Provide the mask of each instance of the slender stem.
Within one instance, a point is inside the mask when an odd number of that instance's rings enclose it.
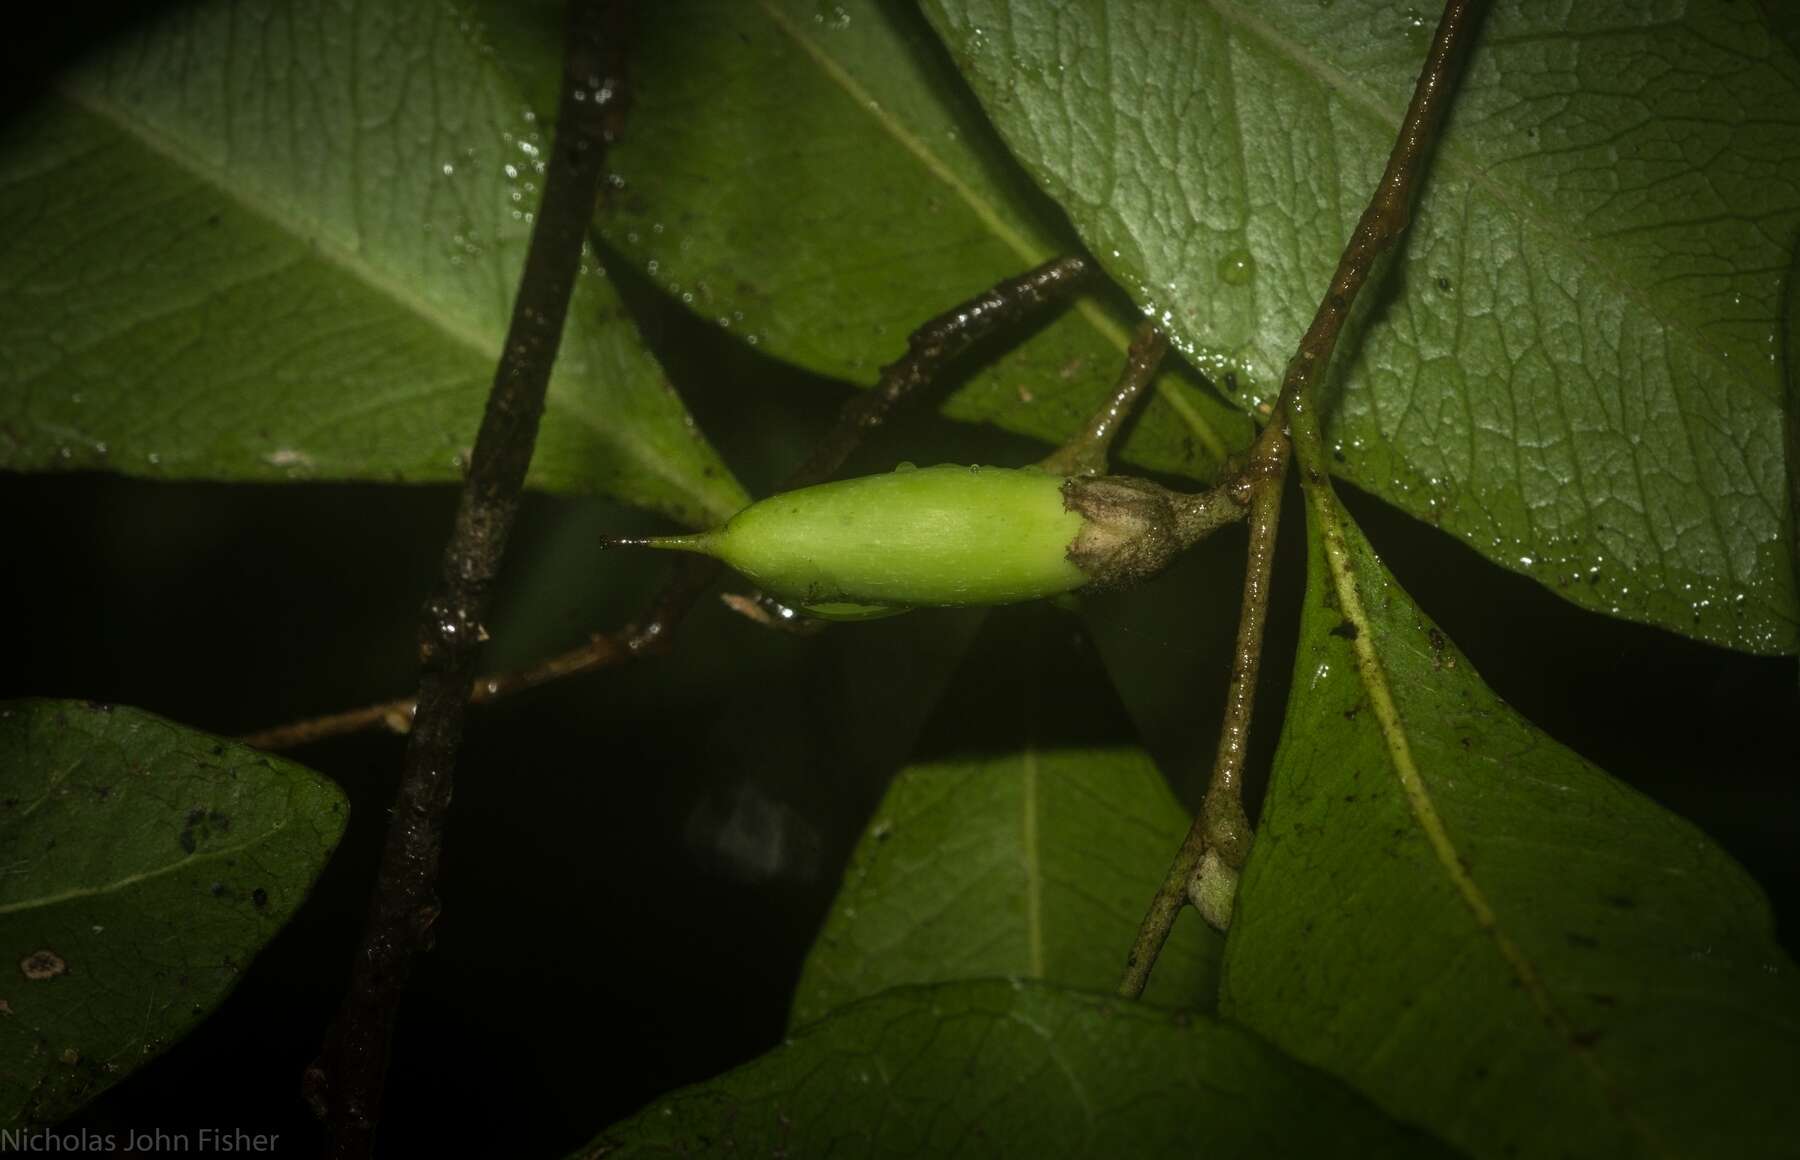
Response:
[[[1239,626],[1219,743],[1209,784],[1201,807],[1149,907],[1127,959],[1118,993],[1128,998],[1140,997],[1178,914],[1189,899],[1197,871],[1210,854],[1217,862],[1215,872],[1231,883],[1247,857],[1253,835],[1242,802],[1241,783],[1253,714],[1289,449],[1287,439],[1277,435],[1259,440],[1237,485],[1248,496],[1250,534]],[[1208,914],[1210,921],[1229,917],[1225,914]]]
[[[594,633],[586,643],[524,668],[480,676],[472,682],[467,699],[470,704],[482,704],[557,681],[644,656],[666,652],[672,642],[673,630],[720,571],[716,561],[701,556],[682,557],[669,581],[637,620],[612,633]],[[278,750],[381,727],[404,735],[412,730],[418,699],[403,697],[270,728],[240,737],[244,743],[267,750]]]
[[[1381,255],[1391,248],[1409,225],[1414,197],[1424,165],[1450,106],[1462,62],[1487,0],[1450,0],[1446,4],[1382,176],[1348,242],[1313,319],[1286,371],[1275,414],[1292,411],[1326,366],[1355,301]]]
[[[924,323],[909,336],[907,354],[883,368],[875,388],[845,404],[836,426],[779,490],[789,490],[823,481],[837,473],[868,431],[883,422],[900,404],[931,382],[946,362],[1003,325],[1022,320],[1065,298],[1090,271],[1090,264],[1078,255],[1054,259],[1014,278],[1008,279]]]
[[[582,245],[597,200],[606,146],[623,125],[625,41],[631,5],[577,3],[570,3],[562,98],[543,194],[506,340],[473,451],[437,590],[425,602],[420,623],[421,686],[391,822],[349,990],[305,1079],[305,1094],[326,1123],[328,1158],[372,1156],[387,1075],[393,1027],[416,954],[426,946],[440,907],[436,894],[439,861],[468,692],[484,633],[481,626],[517,509],[577,273]]]
[[[1274,544],[1290,452],[1290,429],[1309,485],[1329,487],[1320,423],[1310,392],[1331,357],[1344,324],[1379,258],[1394,245],[1408,226],[1419,180],[1450,103],[1461,66],[1485,5],[1484,0],[1448,0],[1381,179],[1348,242],[1313,319],[1286,369],[1282,390],[1270,422],[1254,445],[1244,480],[1251,509],[1251,546],[1224,726],[1207,795],[1148,910],[1129,955],[1118,993],[1135,998],[1141,994],[1184,901],[1195,900],[1217,927],[1227,924],[1238,870],[1245,863],[1252,837],[1241,799],[1241,778],[1267,611]]]
[[[1152,322],[1144,321],[1138,328],[1128,349],[1126,361],[1112,395],[1090,418],[1084,428],[1039,464],[1044,470],[1063,475],[1098,475],[1106,472],[1113,443],[1139,397],[1151,382],[1167,351],[1167,337]]]

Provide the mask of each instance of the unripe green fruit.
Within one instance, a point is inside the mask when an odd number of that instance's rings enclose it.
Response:
[[[1082,518],[1065,508],[1060,491],[1063,478],[1039,471],[941,466],[838,481],[781,494],[751,505],[719,528],[698,534],[651,541],[652,545],[697,551],[718,557],[775,597],[802,606],[841,603],[869,605],[959,605],[1008,603],[1066,591],[1086,583],[1089,578],[1066,557]]]
[[[1175,552],[1242,511],[1220,495],[1186,496],[1144,481],[1121,477],[1068,478],[1034,469],[940,466],[832,482],[781,494],[751,505],[713,531],[629,542],[714,555],[775,597],[823,619],[861,619],[908,607],[1001,604],[1052,596],[1079,588],[1119,586],[1158,571]]]

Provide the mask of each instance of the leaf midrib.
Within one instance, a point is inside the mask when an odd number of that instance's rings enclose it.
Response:
[[[284,817],[267,829],[244,841],[233,844],[209,848],[152,869],[126,875],[114,881],[90,887],[74,887],[57,893],[38,896],[0,905],[0,917],[113,893],[174,873],[251,849],[273,840],[286,828],[289,818]]]
[[[1035,744],[1029,737],[1021,755],[1022,776],[1021,780],[1022,836],[1025,883],[1025,908],[1029,972],[1032,978],[1046,978],[1043,927],[1043,900],[1039,813],[1040,808],[1039,763]]]
[[[1580,1060],[1622,1122],[1660,1156],[1668,1151],[1625,1100],[1622,1087],[1591,1051],[1580,1050],[1567,1016],[1556,1003],[1535,963],[1503,928],[1484,891],[1467,868],[1413,756],[1410,738],[1376,648],[1376,630],[1362,603],[1356,570],[1349,559],[1340,519],[1348,520],[1327,482],[1304,484],[1308,505],[1318,523],[1326,566],[1343,618],[1356,629],[1350,640],[1358,676],[1369,698],[1371,710],[1408,809],[1437,862],[1481,932],[1540,1017],[1540,1023],[1562,1049]]]

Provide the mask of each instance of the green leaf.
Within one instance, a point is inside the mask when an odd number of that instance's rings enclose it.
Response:
[[[842,888],[802,971],[789,1024],[807,1024],[848,1003],[902,985],[988,977],[1029,978],[1100,992],[1115,988],[1146,907],[1188,828],[1189,818],[1152,762],[1136,747],[1102,743],[1120,710],[1094,655],[1086,648],[1070,649],[1067,617],[1052,608],[1037,607],[992,614],[941,703],[933,731],[924,746],[950,749],[944,760],[917,760],[896,777],[853,853]],[[1222,938],[1192,914],[1171,934],[1148,998],[1164,1005],[1213,1008]]]
[[[1349,517],[1326,492],[1311,505],[1308,588],[1284,736],[1228,939],[1220,1009],[1302,1059],[1340,1075],[1397,1117],[1422,1124],[1476,1156],[1770,1156],[1800,1138],[1800,1113],[1790,1091],[1800,1065],[1800,972],[1777,945],[1767,903],[1753,881],[1697,829],[1538,732],[1497,697],[1387,573]]]
[[[1032,978],[1098,991],[1114,987],[1148,900],[1187,828],[1187,818],[1154,765],[1136,748],[1039,750],[1028,745],[1017,752],[909,767],[898,776],[853,856],[842,890],[806,963],[796,995],[791,1023],[802,1026],[849,1002],[903,984],[994,977]],[[1209,1009],[1215,1000],[1219,941],[1195,916],[1184,916],[1161,958],[1149,1001]]]
[[[253,954],[292,916],[342,834],[348,812],[337,787],[305,768],[133,709],[77,702],[33,700],[0,705],[0,849],[6,852],[0,882],[0,942],[11,977],[0,999],[0,1124],[50,1124],[124,1077],[190,1030],[228,994]]]
[[[1786,286],[1783,361],[1785,385],[1785,405],[1783,423],[1789,502],[1786,536],[1796,583],[1800,586],[1800,245],[1792,255]],[[1800,16],[1795,16],[1794,23],[1800,27]]]
[[[1784,507],[1775,339],[1781,274],[1800,211],[1800,65],[1747,5],[1505,5],[1488,13],[1407,238],[1341,349],[1330,410],[1338,473],[1584,606],[1753,652],[1793,652],[1800,643],[1800,603],[1780,549]],[[1382,169],[1432,29],[1425,17],[1378,0],[1187,4],[1176,0],[1094,0],[1050,5],[993,0],[934,0],[927,8],[1006,142],[1072,218],[1091,249],[1218,382],[1231,366],[1244,404],[1270,397]]]
[[[172,13],[90,59],[0,134],[0,212],[13,226],[0,256],[0,467],[15,470],[93,468],[179,478],[455,480],[475,432],[505,334],[538,193],[545,141],[523,99],[453,5],[401,0],[355,5],[214,2]],[[560,491],[600,490],[698,525],[732,512],[746,499],[667,387],[606,280],[590,269],[576,290],[532,469],[532,485]]]
[[[611,157],[617,185],[600,220],[605,240],[694,310],[770,353],[816,371],[869,385],[882,365],[904,354],[908,333],[931,317],[1049,258],[1080,249],[1062,214],[1033,190],[994,136],[923,22],[908,7],[867,0],[703,0],[646,6],[638,32],[632,128]],[[1122,362],[1133,315],[1122,294],[1101,290],[971,376],[948,401],[944,413],[1059,442],[1104,398]],[[1122,446],[1125,457],[1144,466],[1211,477],[1225,454],[1247,444],[1252,425],[1188,373],[1162,374],[1156,396]]]
[[[1020,982],[986,981],[900,989],[852,1006],[796,1035],[785,1046],[719,1079],[674,1093],[596,1138],[582,1155],[769,1155],[1104,1157],[1446,1155],[1436,1143],[1384,1119],[1330,1078],[1293,1063],[1249,1034],[1203,1017]]]

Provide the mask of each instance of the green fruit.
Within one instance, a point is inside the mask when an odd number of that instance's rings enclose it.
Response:
[[[938,466],[828,483],[784,493],[753,504],[713,531],[630,542],[712,555],[729,564],[774,597],[820,617],[856,619],[907,607],[1000,604],[1052,596],[1080,588],[1117,586],[1159,570],[1176,551],[1242,511],[1221,492],[1189,497],[1140,480],[1118,477],[1068,478],[1033,469]]]

